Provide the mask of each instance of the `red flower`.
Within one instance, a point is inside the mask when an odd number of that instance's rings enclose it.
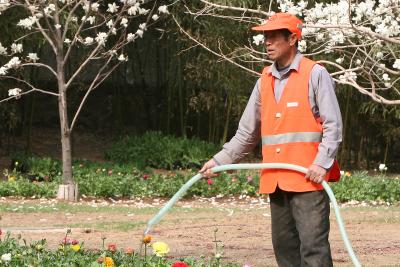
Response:
[[[124,252],[127,254],[129,254],[129,255],[134,253],[134,249],[130,247],[126,247],[128,248],[125,248]]]
[[[208,185],[211,185],[215,182],[211,179],[208,179],[207,181]]]
[[[79,241],[75,239],[74,238],[71,242],[72,245],[76,245],[79,244]]]
[[[148,174],[143,174],[142,178],[145,180],[146,180],[151,176]]]
[[[0,228],[0,237],[2,234],[2,230]]]
[[[117,247],[115,243],[110,243],[108,246],[108,251],[112,252],[116,252],[117,251]]]
[[[189,265],[184,262],[176,262],[170,267],[191,267]]]

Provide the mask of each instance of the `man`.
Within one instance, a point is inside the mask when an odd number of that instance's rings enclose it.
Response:
[[[277,13],[272,16],[262,25],[252,28],[264,33],[267,56],[275,62],[263,70],[261,77],[257,82],[241,119],[235,136],[223,146],[222,150],[206,163],[200,171],[207,177],[215,176],[210,169],[215,166],[237,162],[254,148],[261,139],[262,145],[263,162],[280,162],[294,164],[309,168],[306,175],[291,170],[262,170],[260,180],[260,193],[269,194],[271,211],[272,241],[278,266],[318,266],[325,267],[332,266],[332,261],[329,240],[329,199],[321,184],[322,180],[339,180],[340,174],[335,158],[341,139],[342,124],[340,111],[335,94],[333,81],[325,68],[306,58],[297,51],[297,43],[301,36],[302,21],[295,16],[287,13]]]

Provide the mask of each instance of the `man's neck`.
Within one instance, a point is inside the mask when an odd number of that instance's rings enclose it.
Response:
[[[276,62],[278,70],[279,69],[283,69],[289,66],[293,61],[297,53],[297,49],[292,49],[285,57],[281,59],[277,59]]]

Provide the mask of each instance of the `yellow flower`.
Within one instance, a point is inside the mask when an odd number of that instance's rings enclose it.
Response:
[[[74,244],[76,245],[72,245],[71,248],[72,250],[76,252],[80,250],[81,248],[80,244]]]
[[[10,176],[12,175],[8,176],[8,180],[9,182],[14,181],[15,181],[15,176]]]
[[[112,258],[110,257],[105,257],[104,262],[106,267],[114,267],[114,262]]]
[[[347,171],[346,173],[345,171],[345,176],[348,177],[352,176],[351,175],[351,173]]]
[[[162,242],[156,242],[152,244],[152,246],[153,250],[156,255],[157,256],[161,257],[166,255],[169,251],[170,250],[168,245],[166,243]]]

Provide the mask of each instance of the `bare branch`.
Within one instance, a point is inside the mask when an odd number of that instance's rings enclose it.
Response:
[[[227,61],[253,74],[253,75],[260,76],[260,73],[245,67],[241,65],[222,54],[220,54],[212,50],[205,45],[200,42],[195,38],[191,36],[188,32],[185,31],[179,23],[174,16],[172,16],[176,24],[183,33],[187,36],[193,41],[211,53],[217,56],[222,58]]]

